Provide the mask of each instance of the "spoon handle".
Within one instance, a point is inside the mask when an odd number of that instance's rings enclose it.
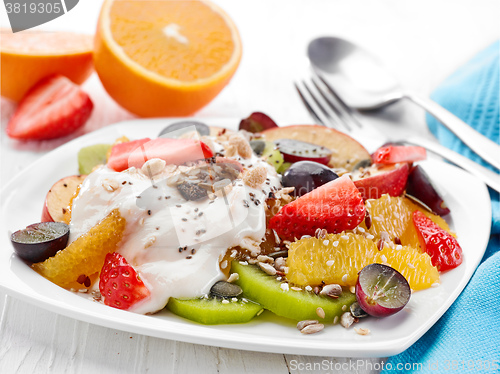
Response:
[[[405,94],[406,97],[429,112],[452,132],[473,151],[487,162],[493,166],[500,170],[500,145],[478,132],[453,114],[432,100],[410,94]]]

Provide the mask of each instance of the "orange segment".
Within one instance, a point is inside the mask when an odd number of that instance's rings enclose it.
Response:
[[[14,33],[6,29],[1,29],[0,59],[1,67],[1,95],[15,101],[19,101],[32,86],[43,78],[55,74],[64,75],[77,84],[81,84],[89,77],[93,70],[92,56],[93,44],[93,37],[89,35],[61,32],[25,31]]]
[[[106,0],[102,8],[96,36],[94,59],[97,73],[109,94],[123,107],[136,114],[147,117],[160,116],[182,116],[192,114],[212,100],[229,81],[235,72],[241,58],[241,43],[237,29],[233,22],[220,8],[208,1],[176,1],[168,0],[144,1]]]
[[[63,250],[59,251],[56,255],[40,263],[34,264],[33,267],[36,271],[46,278],[60,286],[68,288],[74,286],[78,278],[82,275],[89,276],[100,271],[103,265],[106,254],[115,251],[123,235],[127,221],[122,217],[116,208],[106,217],[86,233],[75,240]]]
[[[290,282],[300,286],[327,284],[335,283],[344,286],[352,286],[356,284],[358,273],[365,266],[372,263],[384,263],[398,270],[408,281],[413,291],[428,288],[433,284],[439,282],[439,274],[437,270],[432,264],[429,256],[410,247],[404,247],[400,250],[392,249],[385,245],[382,251],[378,250],[376,244],[363,236],[351,233],[344,233],[340,234],[329,234],[324,239],[312,238],[307,238],[291,243],[287,262],[288,270],[287,278]]]
[[[440,278],[438,269],[433,266],[430,256],[426,253],[421,253],[417,250],[408,246],[403,246],[400,250],[392,249],[387,245],[379,252],[375,262],[386,264],[397,270],[406,278],[410,285],[411,289],[416,291],[428,288],[435,284],[439,283]]]
[[[441,217],[425,210],[405,197],[392,197],[387,194],[376,200],[370,199],[367,204],[367,211],[369,212],[371,220],[371,226],[368,232],[376,237],[377,241],[380,237],[381,232],[386,232],[392,242],[396,236],[401,240],[402,245],[408,245],[414,248],[420,249],[420,243],[411,218],[412,213],[416,210],[420,210],[428,217],[446,231],[450,232],[450,229],[446,221]],[[360,226],[366,229],[366,220]]]

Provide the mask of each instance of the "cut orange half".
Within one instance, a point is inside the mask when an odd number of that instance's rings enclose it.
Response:
[[[131,112],[143,117],[174,116],[184,116],[192,114],[210,102],[227,84],[235,72],[240,62],[242,50],[239,34],[235,25],[228,15],[220,8],[206,0],[200,1],[160,0],[155,1],[129,0],[106,0],[103,5],[96,34],[94,60],[96,70],[107,92],[122,106]]]
[[[25,31],[14,33],[6,29],[0,29],[1,37],[0,51],[1,71],[1,95],[15,101],[19,101],[30,88],[39,81],[47,76],[57,74],[65,76],[77,84],[81,84],[89,77],[93,70],[92,55],[93,47],[92,36],[88,35],[64,32]]]

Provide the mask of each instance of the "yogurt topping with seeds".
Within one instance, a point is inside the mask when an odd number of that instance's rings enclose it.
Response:
[[[280,179],[272,166],[253,154],[243,161],[244,174],[255,168],[265,168],[268,177],[265,182],[256,189],[244,183],[241,174],[231,182],[225,175],[212,185],[220,184],[217,191],[208,191],[206,197],[194,196],[192,200],[186,200],[191,190],[179,189],[178,185],[187,181],[204,187],[204,173],[196,171],[196,166],[161,165],[157,159],[150,160],[141,169],[131,168],[119,173],[103,165],[92,173],[84,180],[77,197],[73,200],[70,242],[86,232],[117,207],[128,223],[118,250],[137,271],[151,293],[150,297],[134,305],[132,311],[139,313],[153,313],[163,308],[171,297],[191,298],[206,294],[215,282],[225,278],[219,266],[220,260],[231,247],[239,246],[252,252],[257,252],[266,230],[265,201],[270,192],[276,192],[281,186]],[[222,168],[216,163],[211,170],[224,174]]]

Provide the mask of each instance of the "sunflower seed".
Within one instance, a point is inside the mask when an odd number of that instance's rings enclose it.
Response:
[[[342,287],[338,284],[329,284],[324,286],[320,293],[321,295],[325,295],[328,296],[332,298],[337,298],[341,295],[342,291]]]
[[[297,328],[299,331],[306,327],[307,326],[314,324],[318,324],[320,322],[317,320],[304,320],[297,323]]]
[[[340,319],[340,323],[343,327],[347,329],[348,328],[355,322],[354,318],[351,314],[350,312],[346,312],[344,313],[343,313]]]
[[[276,275],[276,269],[271,265],[267,263],[262,262],[258,262],[259,267],[267,274],[270,275]]]
[[[366,335],[370,334],[370,330],[366,328],[354,328],[354,330],[357,334],[362,335]]]
[[[321,318],[324,319],[325,317],[325,311],[320,307],[319,306],[316,310],[316,314]]]
[[[299,331],[304,334],[311,334],[319,332],[323,330],[325,325],[318,323],[316,324],[309,325],[303,328],[303,329]]]

